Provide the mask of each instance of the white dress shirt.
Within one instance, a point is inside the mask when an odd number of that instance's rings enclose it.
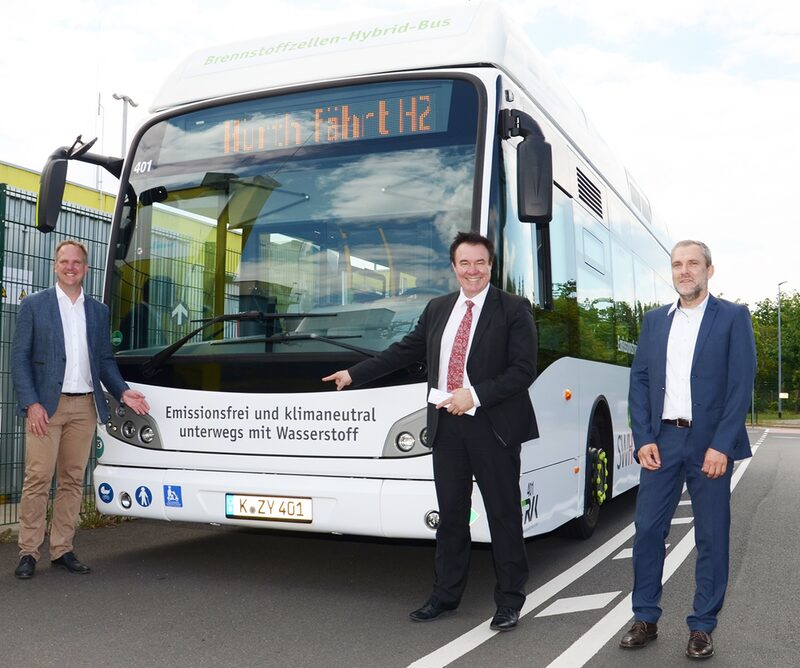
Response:
[[[692,363],[698,334],[708,301],[708,294],[701,304],[693,308],[682,307],[679,300],[668,310],[668,315],[674,313],[669,335],[667,351],[665,396],[662,419],[692,418],[691,375]]]
[[[468,359],[477,323],[485,301],[489,286],[487,285],[480,293],[471,298],[467,298],[462,290],[452,310],[442,335],[439,360],[438,389],[450,394],[447,389],[447,381],[449,361],[452,348],[458,328],[467,310],[466,303],[468,299],[473,302],[472,319],[465,359],[465,364],[463,380],[463,387],[470,389],[475,406],[480,406],[480,402],[470,383],[466,367],[466,360]]]
[[[87,393],[93,390],[89,359],[83,288],[74,305],[69,297],[57,284],[56,291],[63,330],[66,355],[66,365],[62,388],[63,393]]]

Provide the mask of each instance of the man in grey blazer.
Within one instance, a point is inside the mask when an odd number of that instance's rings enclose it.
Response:
[[[82,284],[88,270],[88,253],[85,246],[73,240],[64,240],[56,247],[55,264],[56,286],[26,297],[20,304],[12,348],[11,370],[20,414],[27,416],[25,471],[21,502],[19,539],[20,561],[14,573],[20,580],[33,577],[45,535],[47,503],[54,473],[57,479],[50,535],[50,556],[52,564],[80,574],[90,573],[90,568],[78,560],[73,551],[73,539],[81,505],[84,475],[98,418],[105,423],[109,416],[101,384],[139,415],[150,409],[143,394],[129,388],[122,378],[113,356],[110,340],[109,312],[106,306],[83,292]]]
[[[632,599],[635,622],[619,642],[622,649],[640,649],[656,638],[660,609],[665,542],[685,482],[691,497],[697,555],[693,612],[686,618],[690,633],[686,653],[692,659],[706,659],[715,653],[711,636],[724,601],[729,569],[730,485],[734,461],[752,456],[745,424],[756,368],[755,346],[751,317],[746,306],[716,298],[708,292],[708,281],[714,274],[709,248],[700,241],[687,240],[676,243],[671,254],[673,284],[680,298],[675,303],[647,312],[645,316],[630,376],[629,404],[636,458],[642,467],[635,514],[636,535],[633,550],[634,584]]]
[[[451,264],[462,290],[430,300],[413,331],[378,355],[322,379],[335,382],[338,389],[363,385],[420,360],[427,364],[428,388],[441,391],[444,400],[428,404],[427,431],[433,454],[433,469],[440,519],[436,535],[435,576],[432,594],[423,606],[409,614],[413,622],[430,622],[457,609],[466,585],[471,546],[469,520],[473,476],[477,482],[487,510],[496,576],[494,597],[497,609],[490,625],[493,630],[510,631],[516,627],[524,601],[528,567],[523,536],[519,481],[521,444],[539,436],[529,389],[536,375],[537,335],[530,302],[522,297],[510,294],[489,284],[495,251],[492,242],[478,233],[458,233],[450,247]]]

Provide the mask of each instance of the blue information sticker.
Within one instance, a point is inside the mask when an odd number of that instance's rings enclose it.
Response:
[[[98,494],[100,499],[105,503],[111,503],[114,497],[114,492],[112,487],[107,483],[101,483],[98,488]]]
[[[183,507],[182,498],[182,491],[180,486],[174,485],[163,485],[164,495],[164,502],[166,507]]]
[[[135,498],[138,504],[143,507],[149,507],[152,502],[152,493],[147,486],[139,486],[136,490],[135,494]]]

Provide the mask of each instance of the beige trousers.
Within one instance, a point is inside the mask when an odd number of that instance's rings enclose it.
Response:
[[[83,493],[84,474],[91,450],[97,417],[93,394],[83,396],[61,396],[56,412],[50,417],[46,436],[40,437],[26,431],[25,475],[20,506],[19,556],[31,555],[38,561],[45,536],[47,504],[54,473],[57,481],[50,535],[50,560],[56,559],[73,549],[73,540],[79,517]]]

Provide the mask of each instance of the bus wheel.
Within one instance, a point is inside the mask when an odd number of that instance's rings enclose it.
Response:
[[[601,440],[600,431],[595,425],[592,429],[587,449],[584,511],[583,515],[574,519],[569,525],[570,531],[573,536],[580,539],[588,539],[593,533],[598,523],[600,514],[600,506],[606,501],[608,489],[608,460],[606,452],[601,448]]]

